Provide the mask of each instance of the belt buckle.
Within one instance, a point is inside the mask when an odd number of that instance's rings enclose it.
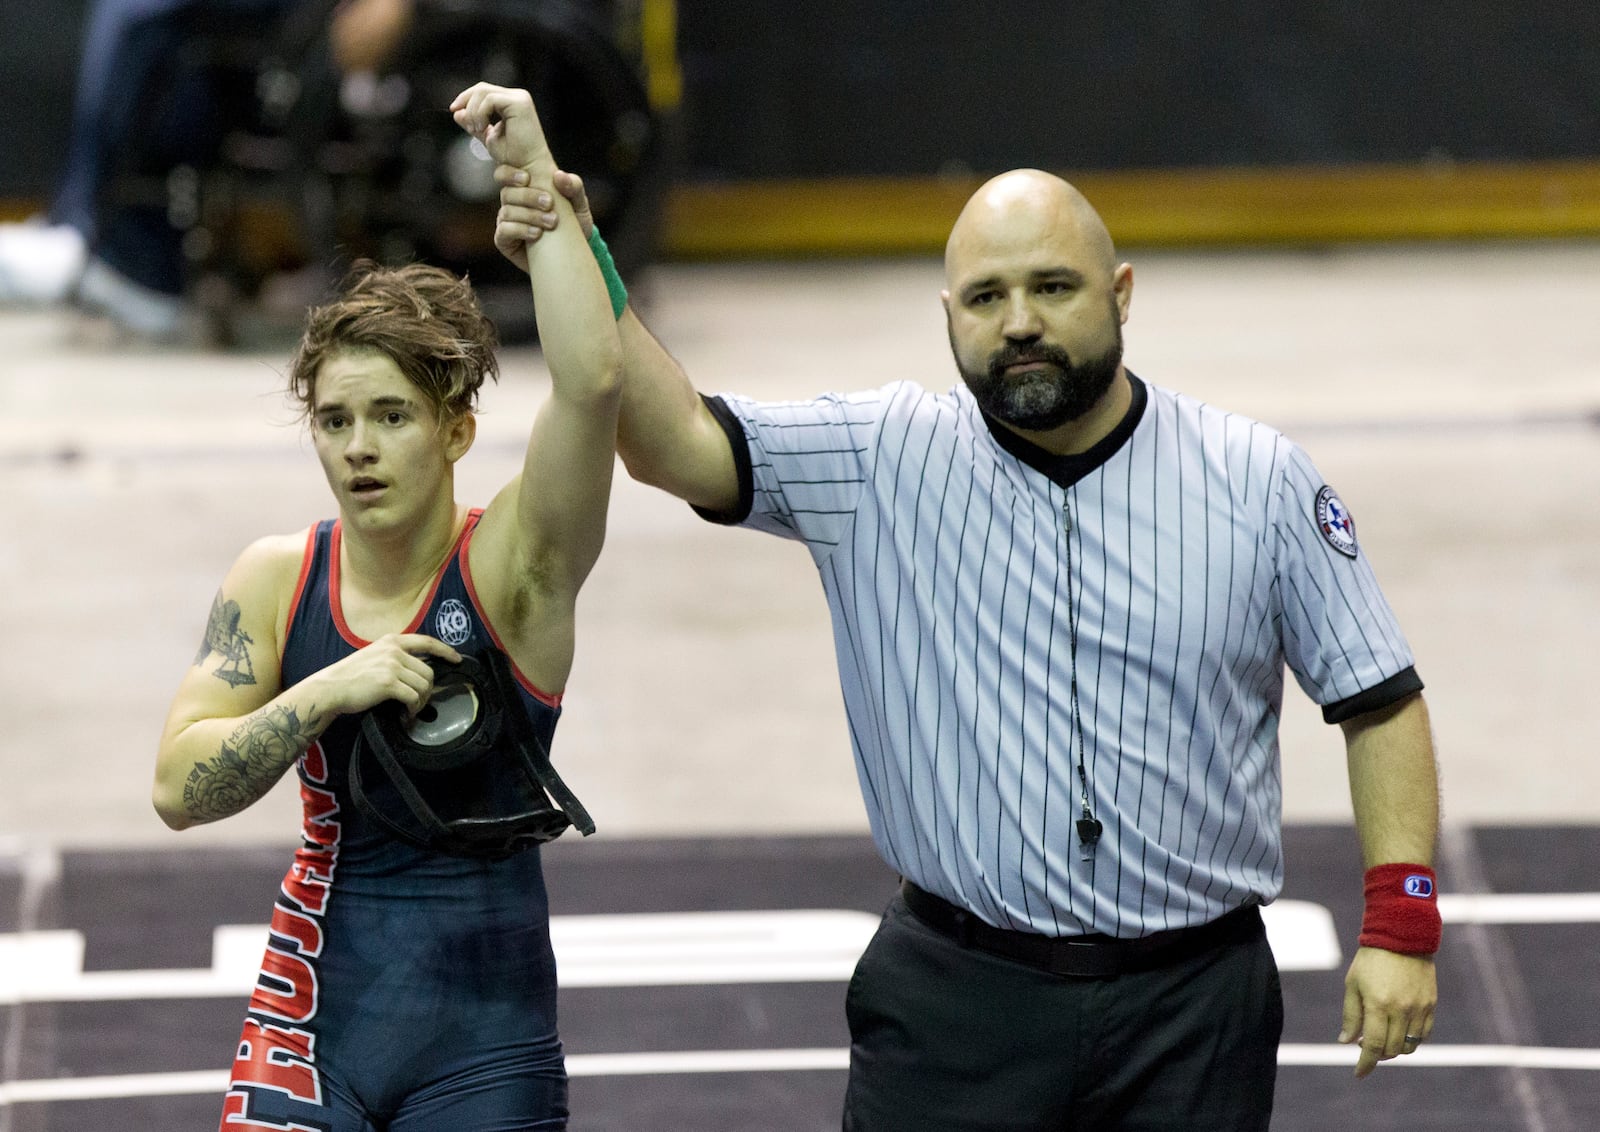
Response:
[[[1048,969],[1054,975],[1069,977],[1090,978],[1107,978],[1121,973],[1122,967],[1119,954],[1114,948],[1095,942],[1068,939],[1057,939],[1051,950]]]

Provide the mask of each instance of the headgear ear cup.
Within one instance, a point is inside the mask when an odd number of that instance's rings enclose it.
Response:
[[[427,758],[426,770],[450,764],[448,760],[467,744],[482,727],[481,713],[489,708],[478,697],[475,686],[456,668],[439,673],[428,701],[415,716],[406,722],[405,729],[411,743],[407,751]]]

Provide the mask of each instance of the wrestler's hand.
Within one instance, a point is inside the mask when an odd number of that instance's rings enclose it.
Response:
[[[365,711],[389,700],[398,700],[413,716],[426,702],[433,688],[433,671],[421,657],[428,654],[458,664],[462,658],[456,650],[433,637],[420,634],[391,634],[382,637],[306,679],[307,690],[312,692],[320,709],[339,714],[351,714]]]
[[[450,107],[456,122],[463,130],[480,140],[497,165],[507,165],[538,174],[542,180],[555,171],[555,165],[530,94],[524,90],[506,88],[480,82],[457,95]]]
[[[1358,1079],[1369,1075],[1380,1061],[1414,1052],[1432,1033],[1437,995],[1436,973],[1433,957],[1406,955],[1375,948],[1358,948],[1347,974],[1342,1024],[1338,1040],[1346,1044],[1360,1040],[1361,1050],[1354,1074]]]

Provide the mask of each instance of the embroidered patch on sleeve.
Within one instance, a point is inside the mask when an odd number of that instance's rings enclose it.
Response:
[[[1324,485],[1317,494],[1314,509],[1317,526],[1325,539],[1335,550],[1351,558],[1357,557],[1359,550],[1353,518],[1341,500],[1330,486]]]

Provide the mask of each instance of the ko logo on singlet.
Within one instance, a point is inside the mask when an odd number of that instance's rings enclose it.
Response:
[[[435,617],[435,627],[438,638],[452,647],[461,645],[467,641],[471,632],[471,617],[465,605],[459,600],[452,598],[442,602]]]

